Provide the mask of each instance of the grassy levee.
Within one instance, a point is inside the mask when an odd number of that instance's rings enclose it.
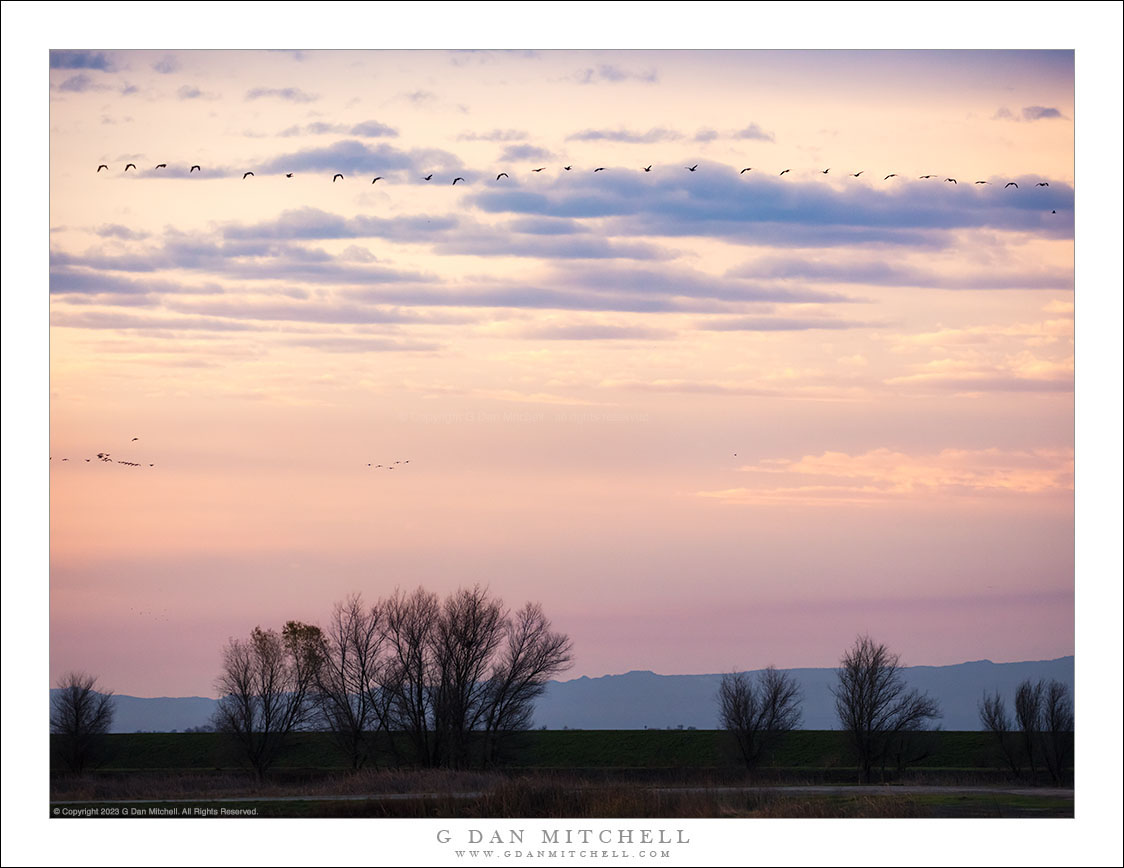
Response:
[[[515,771],[666,770],[737,773],[743,768],[730,735],[720,730],[557,730],[516,733],[506,739],[495,767]],[[96,769],[101,772],[159,771],[236,772],[244,768],[236,749],[224,735],[215,733],[135,733],[106,735]],[[761,764],[760,772],[794,772],[846,781],[854,770],[853,755],[845,734],[837,731],[798,731],[787,734]],[[907,765],[912,773],[943,770],[987,773],[997,771],[997,750],[988,732],[928,732]],[[278,773],[346,771],[348,762],[326,733],[296,733],[274,767]],[[384,743],[379,766],[395,765]],[[403,765],[410,765],[403,741],[398,750]],[[886,772],[896,775],[896,765],[890,762]]]

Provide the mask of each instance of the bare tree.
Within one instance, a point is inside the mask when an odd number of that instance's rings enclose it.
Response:
[[[1042,745],[1044,761],[1053,783],[1058,786],[1063,783],[1072,745],[1071,736],[1074,729],[1074,719],[1073,706],[1068,687],[1063,683],[1053,679],[1046,684],[1042,693]]]
[[[420,588],[408,596],[399,591],[383,604],[384,622],[388,660],[383,674],[382,687],[389,699],[389,724],[392,729],[406,734],[418,762],[425,766],[438,765],[440,744],[433,729],[433,715],[435,688],[438,678],[433,652],[432,634],[441,612],[437,596]]]
[[[320,628],[289,620],[279,636],[274,630],[253,629],[249,641],[230,640],[223,653],[223,670],[216,683],[220,698],[213,720],[216,729],[231,735],[258,776],[262,778],[277,759],[292,732],[303,727],[314,712],[310,696],[324,658],[324,641]]]
[[[1022,777],[1022,763],[1019,747],[1005,703],[997,690],[994,694],[985,694],[979,705],[980,720],[984,729],[995,736],[1004,760],[1015,777]]]
[[[112,724],[114,713],[113,692],[96,690],[96,677],[87,673],[72,671],[61,677],[57,683],[57,692],[53,698],[50,725],[51,732],[56,736],[55,743],[60,757],[71,772],[79,775],[90,766],[95,759],[99,743]]]
[[[798,727],[801,717],[799,687],[790,675],[770,666],[753,677],[744,672],[728,673],[722,677],[718,695],[721,725],[734,735],[747,768],[755,768],[766,750],[774,748],[783,734]]]
[[[1032,782],[1037,780],[1037,767],[1036,758],[1039,753],[1039,734],[1041,730],[1042,704],[1045,682],[1041,680],[1035,683],[1027,679],[1019,684],[1016,690],[1014,703],[1016,720],[1022,737],[1022,747],[1030,766]]]
[[[531,727],[535,700],[542,694],[549,679],[572,665],[572,642],[568,636],[550,630],[551,625],[538,603],[527,603],[507,624],[506,639],[500,659],[494,664],[488,686],[485,726],[486,734],[485,761],[494,760],[500,739],[505,734]]]
[[[366,608],[358,594],[336,604],[324,640],[324,658],[317,672],[315,700],[318,723],[333,734],[340,748],[348,757],[353,769],[361,769],[374,755],[372,736],[387,729],[386,697],[381,688],[384,665],[380,655],[384,642],[382,613],[377,605]]]
[[[861,780],[871,783],[873,767],[881,765],[885,775],[885,763],[903,734],[925,729],[931,720],[940,717],[939,707],[934,700],[914,689],[908,689],[903,677],[899,655],[890,652],[885,645],[875,643],[869,636],[864,635],[857,638],[854,644],[844,655],[837,673],[838,684],[832,688],[837,713],[843,730],[849,733],[859,761]]]

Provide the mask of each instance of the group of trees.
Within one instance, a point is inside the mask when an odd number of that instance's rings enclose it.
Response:
[[[273,764],[292,732],[313,728],[331,732],[355,769],[376,761],[376,743],[399,755],[399,737],[409,745],[409,759],[424,766],[462,767],[491,762],[503,734],[530,727],[535,699],[542,693],[548,680],[571,665],[572,643],[567,636],[553,631],[539,604],[530,602],[514,613],[480,586],[451,593],[444,601],[421,588],[366,605],[358,594],[336,605],[326,629],[290,620],[280,634],[256,628],[248,640],[231,639],[224,652],[222,673],[216,683],[221,695],[215,727],[234,736],[251,767],[261,776]]]
[[[1044,766],[1054,785],[1062,785],[1072,748],[1072,734],[1074,727],[1074,713],[1069,688],[1063,683],[1053,679],[1034,682],[1028,679],[1017,685],[1014,698],[1014,719],[1009,715],[1004,699],[998,691],[984,695],[979,704],[980,721],[984,729],[994,735],[1005,764],[1015,777],[1022,778],[1028,764],[1031,782],[1037,779],[1039,766]]]
[[[865,635],[857,638],[853,646],[844,653],[837,671],[837,683],[832,688],[841,729],[847,733],[858,761],[862,781],[869,783],[877,767],[884,778],[887,765],[893,763],[899,770],[923,757],[929,748],[920,735],[941,714],[936,701],[905,684],[899,656]],[[769,667],[753,677],[746,673],[731,673],[722,677],[718,697],[721,725],[734,735],[747,768],[755,768],[765,751],[776,746],[784,733],[796,728],[801,720],[801,692],[790,674]]]

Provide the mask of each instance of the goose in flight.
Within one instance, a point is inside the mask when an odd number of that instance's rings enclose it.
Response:
[[[739,175],[752,170],[752,167],[746,167],[748,168],[743,168],[739,173]]]
[[[957,184],[957,180],[954,178],[946,178],[945,181]]]
[[[830,172],[830,168],[827,168],[820,173],[824,174],[828,174]]]
[[[643,169],[644,172],[650,172],[652,168],[651,164]]]
[[[1035,186],[1040,187],[1047,187],[1049,186],[1048,182],[1040,182],[1035,185]]]
[[[254,176],[254,173],[251,171],[249,171],[245,173],[244,172],[243,179],[244,180],[248,177]]]
[[[132,163],[128,163],[125,168],[125,172],[126,172],[131,168],[136,169],[136,165]]]
[[[199,170],[201,171],[201,167],[198,165],[192,165],[190,169],[189,170],[189,174],[194,171]]]
[[[1013,186],[1017,189],[1018,189],[1018,184],[1014,182],[1008,182],[1005,186],[1005,188]]]
[[[594,173],[602,171],[606,170],[605,169],[605,167],[599,167],[601,168],[596,168],[592,171],[594,171]]]
[[[985,180],[978,180],[974,183],[978,185],[981,184],[988,184],[989,182]]]
[[[568,165],[566,166],[565,166],[562,168],[566,171],[570,171],[572,170],[572,166]]]
[[[500,178],[506,177],[509,177],[507,172],[500,172],[496,177],[497,182]]]
[[[689,167],[685,167],[688,171],[693,172],[697,170],[698,164],[694,164],[696,165]]]
[[[865,170],[860,170],[859,172],[853,173],[849,173],[849,176],[857,178],[863,174]]]
[[[919,176],[920,179],[929,179],[937,177],[936,175],[930,174],[926,174],[928,175]]]
[[[339,179],[344,179],[344,176],[340,173],[336,173],[333,177],[332,181],[334,182]]]
[[[99,172],[103,169],[109,170],[108,169],[109,167],[105,164],[100,164],[98,167],[97,172]]]
[[[532,172],[538,173],[545,170],[546,167],[542,167],[534,169],[533,168]]]
[[[162,163],[155,166],[155,170],[156,169],[168,168],[166,163]]]
[[[382,176],[378,176],[374,178],[373,179],[371,183],[373,184],[377,182],[378,180],[382,180]]]
[[[887,180],[893,177],[897,177],[897,173],[891,173],[884,177],[884,180]]]
[[[432,173],[424,177],[423,180],[428,181],[432,179],[433,175]]]
[[[454,179],[452,183],[454,186],[458,181],[462,181],[466,180],[462,177],[458,177]]]
[[[781,172],[780,175],[782,176],[785,174],[790,172],[791,170],[787,168]]]

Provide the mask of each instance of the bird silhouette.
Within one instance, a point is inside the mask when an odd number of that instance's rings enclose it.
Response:
[[[500,178],[506,177],[509,177],[507,172],[500,172],[496,177],[497,182]]]
[[[290,172],[285,174],[285,177],[290,178],[294,177],[293,176],[293,173]]]
[[[1047,187],[1049,186],[1048,182],[1040,182],[1035,185],[1037,187]]]
[[[139,438],[138,437],[134,437],[130,442],[134,442],[139,440]]]
[[[596,168],[593,170],[596,174],[596,172],[604,171],[605,169],[605,167],[599,167],[601,168]]]
[[[98,167],[97,172],[99,172],[103,169],[109,170],[108,169],[109,167],[105,164],[100,164]]]
[[[131,168],[136,169],[136,165],[132,163],[128,163],[126,166],[124,171],[126,172]]]
[[[432,173],[423,178],[423,180],[428,181],[432,179],[433,175]]]
[[[251,171],[249,171],[245,173],[244,172],[243,179],[244,180],[248,177],[254,176],[254,173]]]
[[[336,173],[333,177],[332,181],[334,182],[339,179],[344,179],[344,176],[340,173]]]
[[[988,184],[989,182],[985,180],[978,180],[974,183],[978,185],[981,184]]]
[[[752,167],[746,167],[748,168],[744,168],[738,173],[740,174],[744,174],[744,173],[752,170]]]
[[[533,169],[530,171],[537,173],[538,173],[545,170],[545,167],[541,167],[539,168]]]
[[[824,174],[828,174],[830,172],[830,168],[824,170],[820,173]]]
[[[898,173],[891,173],[884,177],[884,180],[888,180],[889,178],[896,177]]]
[[[1005,186],[1005,188],[1013,186],[1017,189],[1018,189],[1018,184],[1014,182],[1008,182]]]
[[[155,166],[155,169],[167,168],[167,164],[166,163],[162,163]]]
[[[694,164],[696,165],[689,167],[685,167],[688,171],[693,172],[697,170],[698,164]]]
[[[189,170],[189,174],[194,171],[198,170],[201,171],[201,167],[198,165],[192,165],[190,169]]]
[[[782,176],[785,174],[790,172],[791,170],[786,168],[786,169],[781,172],[780,175]]]
[[[929,174],[927,175],[919,176],[921,180],[922,179],[929,179],[937,177],[936,175]]]
[[[382,180],[382,176],[374,177],[371,183],[373,184],[377,182],[378,180]]]
[[[563,167],[563,170],[567,171],[571,171],[572,170],[572,166],[568,165]]]
[[[946,178],[945,181],[957,184],[957,180],[953,178]]]
[[[854,173],[850,173],[851,178],[852,177],[858,177],[862,175],[860,174],[863,174],[865,170],[861,170],[858,172]]]
[[[462,181],[466,180],[462,177],[458,177],[454,179],[452,183],[454,186],[458,181]]]
[[[644,172],[650,172],[652,167],[651,164],[643,169]]]

